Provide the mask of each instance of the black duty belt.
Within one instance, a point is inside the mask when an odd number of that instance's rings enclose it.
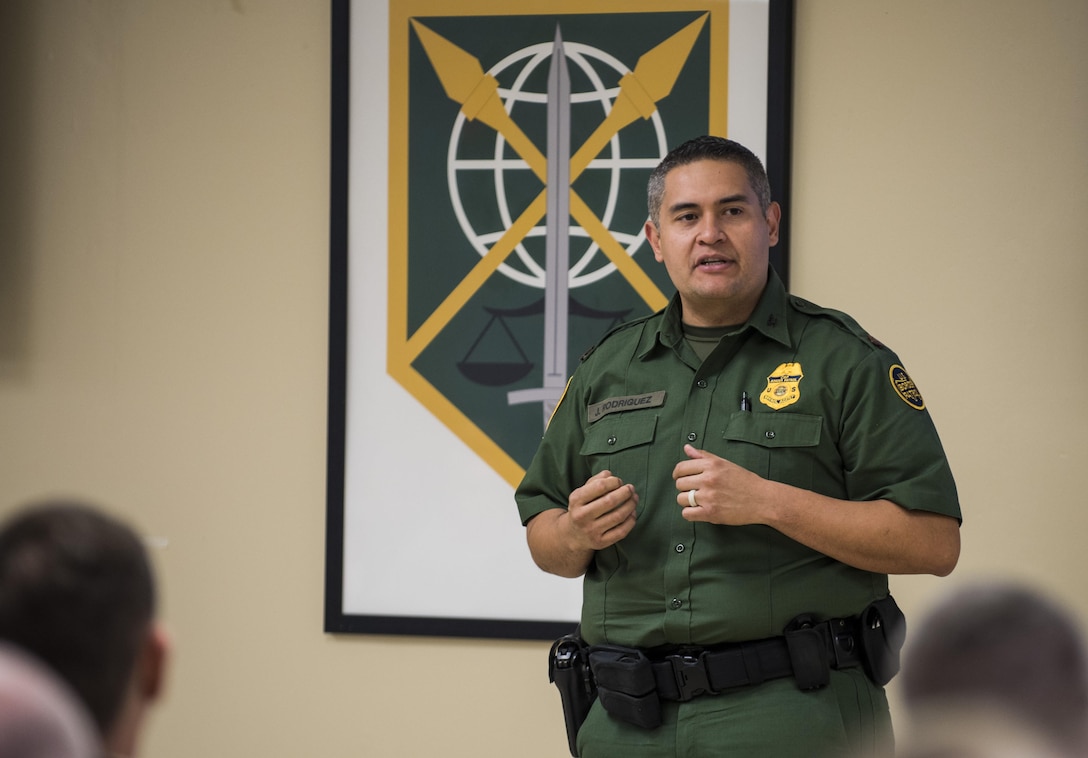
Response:
[[[831,670],[862,666],[871,681],[883,687],[899,670],[899,652],[905,637],[905,619],[890,595],[870,603],[858,616],[816,622],[812,613],[796,617],[779,636],[747,642],[711,646],[646,650],[605,644],[587,646],[578,634],[564,636],[552,646],[548,677],[560,688],[572,755],[576,755],[577,733],[595,697],[611,716],[650,730],[661,724],[661,701],[687,701],[703,695],[716,695],[790,676],[800,690],[815,690],[830,684]]]
[[[794,677],[800,689],[813,689],[826,685],[829,680],[828,670],[862,665],[856,618],[842,618],[816,623],[801,623],[781,636],[754,641],[706,647],[682,647],[670,652],[645,651],[606,645],[590,647],[589,661],[598,687],[639,699],[654,690],[660,700],[687,701],[696,697],[759,684],[774,679]]]
[[[797,676],[795,662],[800,651],[791,652],[792,637],[780,636],[757,641],[702,648],[682,649],[670,654],[650,659],[659,698],[666,700],[686,701],[703,694],[714,694],[735,688],[757,685],[769,680]],[[806,628],[812,630],[810,639],[820,644],[812,646],[831,669],[838,669],[861,665],[861,660],[854,619],[834,619]]]

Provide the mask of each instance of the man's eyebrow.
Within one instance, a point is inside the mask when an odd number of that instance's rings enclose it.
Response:
[[[751,201],[748,195],[744,193],[736,193],[736,194],[725,196],[716,200],[716,205],[720,206],[738,203],[750,203]],[[677,213],[685,210],[698,209],[698,203],[687,201],[682,201],[669,206],[667,210],[671,214]]]
[[[692,202],[679,202],[672,205],[667,209],[670,214],[674,214],[686,210],[697,209],[699,204]]]
[[[742,202],[750,202],[750,199],[748,195],[744,193],[738,193],[720,198],[717,202],[718,205],[724,205]]]

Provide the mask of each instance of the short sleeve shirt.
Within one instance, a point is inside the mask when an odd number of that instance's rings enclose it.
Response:
[[[794,617],[811,612],[821,619],[854,614],[888,591],[887,576],[849,567],[762,525],[735,527],[684,521],[671,473],[688,443],[732,461],[758,475],[836,498],[857,501],[889,500],[904,508],[925,510],[961,518],[956,487],[940,441],[921,395],[894,352],[869,337],[849,316],[790,296],[773,270],[760,301],[747,323],[700,362],[683,338],[679,297],[657,314],[615,329],[580,363],[515,496],[523,524],[546,509],[566,507],[568,494],[596,473],[606,469],[635,486],[639,496],[636,528],[618,544],[597,552],[584,578],[582,633],[587,641],[644,647],[741,641],[778,635]]]

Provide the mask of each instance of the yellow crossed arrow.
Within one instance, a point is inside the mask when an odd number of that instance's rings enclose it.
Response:
[[[670,93],[708,15],[704,15],[640,57],[634,71],[623,76],[620,82],[620,90],[608,115],[571,158],[571,182],[575,180],[615,134],[638,118],[649,119],[657,109],[656,104]]]
[[[498,94],[498,80],[484,72],[479,60],[413,19],[412,24],[448,96],[460,104],[466,119],[481,121],[503,136],[539,179],[546,182],[546,158],[507,113]],[[639,58],[635,71],[621,78],[619,93],[608,116],[571,159],[570,182],[574,181],[618,131],[639,117],[649,119],[656,109],[656,102],[669,94],[708,15],[704,15]],[[408,361],[417,357],[492,274],[522,239],[536,226],[546,213],[546,190],[539,194],[407,342]],[[651,308],[657,311],[668,301],[646,273],[635,263],[584,201],[571,189],[571,214]]]

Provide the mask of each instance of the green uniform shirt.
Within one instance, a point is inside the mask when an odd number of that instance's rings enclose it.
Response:
[[[636,527],[622,542],[597,552],[585,576],[581,632],[587,641],[649,648],[669,644],[712,644],[777,636],[796,615],[814,613],[821,618],[852,615],[888,592],[888,576],[852,568],[798,543],[767,526],[732,527],[684,521],[671,474],[686,442],[725,458],[761,476],[837,498],[858,501],[888,499],[903,507],[961,517],[955,485],[936,431],[920,395],[895,354],[871,338],[848,316],[790,296],[773,270],[759,304],[744,327],[722,341],[702,364],[684,340],[678,296],[662,312],[615,329],[581,362],[515,495],[523,524],[546,509],[566,507],[568,493],[605,468],[636,487],[639,497]],[[742,409],[742,392],[750,398],[750,410]]]

